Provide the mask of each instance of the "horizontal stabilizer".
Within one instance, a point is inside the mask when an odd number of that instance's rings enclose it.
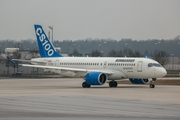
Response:
[[[18,65],[18,62],[17,62],[13,60],[8,56],[5,57],[14,65]]]

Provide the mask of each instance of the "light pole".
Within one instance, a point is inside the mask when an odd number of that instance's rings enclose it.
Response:
[[[161,44],[160,40],[159,42],[154,43],[153,49],[154,51],[152,52],[155,52],[155,50],[158,50],[158,44]],[[156,46],[157,46],[157,47],[156,48]]]
[[[0,57],[1,55],[1,44],[0,46]],[[1,57],[0,59],[0,67],[1,65]],[[1,72],[0,70],[0,74],[1,76]]]
[[[125,56],[126,58],[129,54],[128,55],[129,52],[128,47],[128,43],[125,43],[125,49],[126,55]]]
[[[172,60],[173,64],[172,62],[172,68],[174,71],[174,56],[173,58],[174,54],[171,54],[173,62]]]
[[[48,31],[48,37],[50,41],[50,31]]]
[[[128,44],[129,43],[125,43],[126,49],[128,45]]]
[[[52,30],[52,45],[53,43],[53,25],[48,27],[50,28],[48,29]]]
[[[157,49],[156,46],[158,43],[155,43],[154,46],[154,51]]]
[[[101,57],[103,57],[103,55],[104,51],[101,51]]]
[[[180,42],[178,42],[178,45],[180,45]],[[179,69],[179,65],[178,65],[178,69]],[[180,76],[180,73],[179,73]],[[179,46],[178,47],[179,47]]]

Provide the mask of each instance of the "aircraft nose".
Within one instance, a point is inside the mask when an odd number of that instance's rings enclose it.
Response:
[[[167,71],[163,68],[163,69],[161,72],[163,78],[167,73]]]

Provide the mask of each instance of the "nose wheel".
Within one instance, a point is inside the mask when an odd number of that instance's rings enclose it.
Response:
[[[155,88],[155,85],[154,84],[150,84],[150,88]]]
[[[149,87],[151,88],[155,88],[155,85],[153,84],[156,79],[157,78],[152,78],[152,82],[151,80],[150,83]]]

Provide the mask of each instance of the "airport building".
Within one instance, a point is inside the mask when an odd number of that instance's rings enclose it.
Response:
[[[5,53],[0,53],[0,76],[3,75],[11,76],[12,74],[17,73],[26,74],[37,75],[42,74],[51,75],[55,73],[45,71],[41,68],[37,68],[23,67],[20,66],[16,67],[18,66],[13,66],[6,58],[6,56],[9,56],[15,59],[31,60],[32,58],[36,58],[40,57],[39,52],[38,50],[21,50],[20,52],[19,48],[6,48],[5,51]],[[61,53],[61,49],[62,48],[59,47],[55,48],[57,52]],[[63,54],[61,55],[68,56],[67,54]]]

